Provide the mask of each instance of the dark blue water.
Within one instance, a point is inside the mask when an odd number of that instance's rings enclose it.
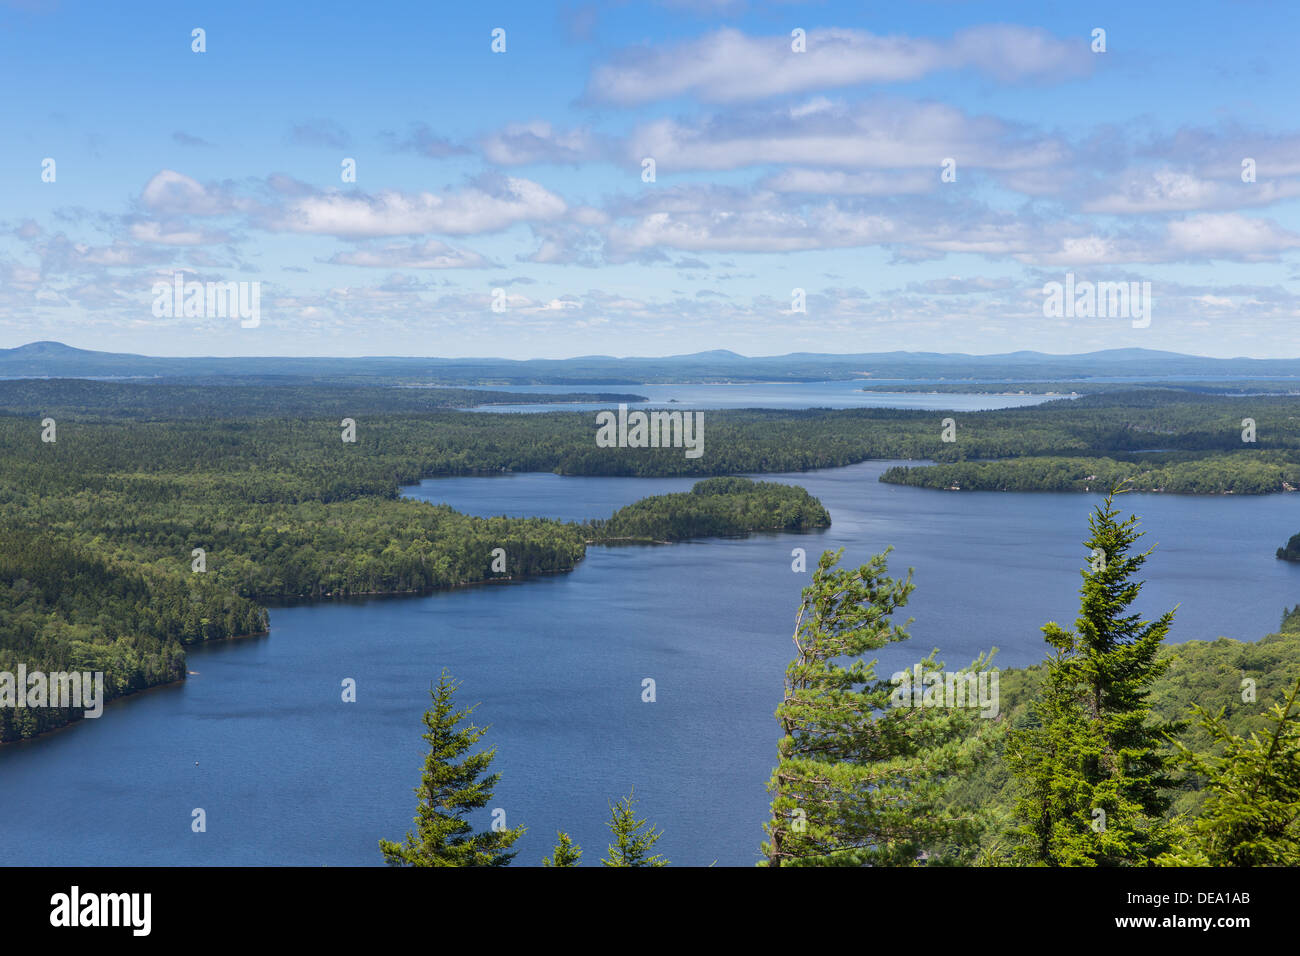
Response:
[[[597,866],[607,844],[608,803],[635,787],[642,812],[665,831],[658,848],[677,864],[751,864],[757,856],[778,729],[772,715],[780,694],[798,596],[808,577],[791,572],[791,548],[804,547],[811,566],[822,548],[845,546],[847,561],[859,561],[893,543],[892,570],[916,566],[911,645],[882,651],[880,671],[890,674],[938,645],[954,667],[996,644],[1003,667],[1032,663],[1045,655],[1039,627],[1047,620],[1073,621],[1090,495],[937,492],[878,484],[883,461],[778,479],[801,483],[828,506],[835,525],[824,533],[696,542],[656,547],[594,548],[572,574],[420,597],[273,609],[270,636],[191,650],[189,681],[109,705],[103,717],[26,744],[0,747],[0,836],[11,864],[379,864],[378,838],[399,838],[410,827],[425,745],[420,737],[430,684],[444,666],[463,682],[458,701],[477,703],[502,778],[491,806],[505,808],[508,824],[529,826],[516,863],[536,865],[563,827],[586,849],[586,863]],[[1300,603],[1300,567],[1274,560],[1272,549],[1300,524],[1300,502],[1293,496],[1197,498],[1132,494],[1122,500],[1143,515],[1148,544],[1160,545],[1148,565],[1142,609],[1152,615],[1181,601],[1172,641],[1230,636],[1252,640],[1276,628],[1283,605]],[[602,516],[644,495],[688,488],[689,480],[565,478],[534,474],[426,481],[411,494],[480,515]],[[341,703],[340,681],[355,678],[359,702]],[[191,833],[191,810],[207,812],[207,833]],[[640,700],[645,677],[656,680],[657,702]]]

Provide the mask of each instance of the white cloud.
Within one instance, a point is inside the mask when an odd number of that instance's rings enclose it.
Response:
[[[1227,182],[1206,180],[1192,173],[1165,169],[1149,172],[1128,172],[1118,190],[1084,203],[1082,207],[1087,212],[1118,214],[1134,214],[1205,209],[1224,209],[1268,204],[1300,195],[1300,181],[1280,180],[1243,184],[1239,177]]]
[[[488,267],[490,263],[477,253],[453,248],[434,239],[420,243],[391,245],[380,248],[363,248],[335,254],[328,261],[332,264],[380,268],[440,269]]]
[[[272,212],[269,226],[272,230],[351,237],[374,237],[436,233],[464,235],[498,231],[520,222],[553,220],[564,214],[567,205],[561,198],[530,179],[505,178],[498,188],[490,190],[477,186],[443,194],[385,191],[374,195],[334,192],[292,198],[284,208]]]
[[[520,165],[534,163],[577,163],[599,158],[606,148],[586,129],[562,131],[543,121],[534,121],[529,123],[509,125],[502,130],[484,138],[481,145],[486,159],[500,165]]]
[[[1255,261],[1276,259],[1281,252],[1300,247],[1300,235],[1284,229],[1272,220],[1252,218],[1235,213],[1201,214],[1168,224],[1168,242],[1172,251],[1197,258],[1219,258]]]
[[[900,36],[878,36],[865,31],[835,28],[808,31],[805,53],[792,52],[790,34],[755,38],[730,27],[674,46],[621,51],[612,61],[595,68],[586,93],[592,100],[631,105],[690,94],[709,102],[729,102],[861,84],[907,82],[939,70],[973,68],[1001,81],[1055,79],[1084,74],[1093,66],[1085,39],[1060,40],[1039,29],[1009,25],[991,25],[963,31],[947,42]]]
[[[1031,135],[992,117],[972,117],[946,104],[878,100],[846,107],[834,107],[794,116],[787,110],[752,110],[685,122],[661,118],[638,127],[628,141],[627,158],[654,157],[659,175],[682,170],[724,170],[756,165],[792,164],[811,167],[870,168],[906,168],[932,170],[937,180],[943,159],[955,158],[959,173],[962,168],[1009,170],[1062,165],[1070,158],[1067,146],[1056,138]]]
[[[220,215],[233,211],[229,199],[216,190],[211,190],[192,178],[170,169],[163,169],[154,175],[143,189],[140,198],[142,204],[153,211],[176,214],[209,215]]]

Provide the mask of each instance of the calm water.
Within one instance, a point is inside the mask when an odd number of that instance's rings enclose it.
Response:
[[[844,546],[851,562],[893,544],[892,571],[916,567],[911,645],[882,652],[880,670],[890,674],[937,645],[953,666],[996,644],[1004,667],[1042,659],[1041,623],[1073,620],[1089,496],[937,492],[878,484],[885,461],[777,478],[807,486],[831,510],[834,526],[826,532],[648,547],[594,548],[572,574],[422,597],[272,609],[270,636],[190,650],[190,680],[112,704],[103,716],[34,742],[0,748],[0,837],[10,864],[379,864],[378,838],[400,838],[410,825],[425,745],[420,737],[429,684],[444,666],[463,682],[459,702],[478,702],[502,778],[492,805],[507,810],[507,823],[529,825],[516,862],[536,866],[561,828],[570,831],[596,866],[607,844],[607,803],[635,787],[644,813],[665,831],[659,847],[676,864],[750,864],[756,859],[777,732],[772,715],[789,658],[794,608],[808,576],[791,572],[791,548],[807,548],[810,566],[823,548]],[[1141,608],[1151,614],[1182,601],[1172,639],[1260,636],[1276,627],[1284,604],[1300,602],[1300,567],[1274,560],[1271,550],[1300,524],[1300,508],[1293,497],[1192,498],[1128,496],[1157,548]],[[426,481],[410,494],[480,515],[602,516],[644,495],[684,489],[690,480],[569,478],[531,474]],[[359,702],[340,702],[340,681],[356,678]],[[207,833],[190,832],[191,810],[207,812]],[[657,681],[657,702],[640,701],[645,676]]]
[[[833,408],[880,407],[914,409],[972,411],[1038,404],[1062,396],[1024,395],[934,394],[899,392],[864,392],[862,387],[872,380],[857,379],[825,382],[793,383],[660,385],[656,384],[573,386],[567,390],[611,392],[644,395],[650,402],[635,407],[665,406],[672,401],[684,409],[768,408],[785,409],[820,407]],[[562,405],[526,404],[512,405],[485,405],[471,410],[485,412],[540,412],[560,410],[592,410],[613,407],[610,403],[578,403]],[[513,386],[506,390],[523,394],[552,393],[566,390],[553,385]]]

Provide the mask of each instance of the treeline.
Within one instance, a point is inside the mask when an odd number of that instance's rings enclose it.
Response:
[[[266,631],[267,611],[198,574],[189,579],[143,564],[125,565],[95,553],[92,545],[77,547],[42,534],[0,528],[0,672],[16,676],[20,663],[30,672],[103,672],[105,701],[186,676],[183,645]],[[0,742],[32,736],[82,718],[83,709],[0,706]],[[16,687],[16,693],[25,694],[27,687]]]
[[[830,526],[830,515],[818,500],[801,487],[771,482],[760,482],[738,477],[708,479],[696,483],[689,492],[648,497],[618,510],[610,519],[590,521],[585,527],[592,541],[603,543],[623,541],[669,542],[691,538],[737,536],[759,531],[803,532]]]
[[[1166,647],[1174,610],[1145,621],[1132,607],[1144,584],[1138,575],[1152,551],[1137,551],[1138,518],[1120,519],[1113,488],[1089,519],[1078,616],[1072,628],[1048,621],[1041,629],[1048,650],[1042,665],[1021,671],[994,671],[988,656],[952,673],[932,653],[884,681],[866,656],[909,637],[893,616],[906,604],[914,585],[886,576],[885,552],[857,569],[836,567],[840,552],[825,552],[797,613],[795,648],[777,715],[783,731],[769,788],[774,797],[763,852],[767,865],[1300,866],[1300,606],[1283,613],[1282,632],[1250,645],[1225,639]]]
[[[879,477],[882,482],[934,489],[976,491],[1098,491],[1128,480],[1133,490],[1182,494],[1263,494],[1296,490],[1300,485],[1300,464],[1281,459],[1277,453],[1243,451],[1231,456],[1218,454],[1190,460],[1174,461],[1155,467],[1142,460],[1121,461],[1108,458],[1076,458],[1036,457],[994,462],[967,462],[918,467],[896,466],[888,469]]]
[[[507,471],[550,471],[562,474],[625,476],[708,476],[804,470],[840,466],[870,459],[920,459],[946,463],[1035,458],[1124,459],[1137,455],[1188,487],[1225,492],[1240,473],[1239,489],[1277,490],[1251,471],[1252,462],[1284,469],[1300,461],[1300,419],[1294,401],[1282,396],[1220,397],[1157,389],[1098,394],[1022,408],[960,413],[891,409],[805,410],[723,410],[706,412],[703,456],[687,459],[681,449],[598,448],[592,413],[486,414],[430,409],[415,413],[404,397],[429,390],[361,388],[355,400],[328,388],[193,388],[203,403],[174,412],[159,406],[160,386],[112,385],[137,395],[129,401],[151,403],[140,421],[133,412],[115,415],[86,389],[107,383],[51,382],[0,383],[24,389],[21,403],[12,395],[7,407],[22,418],[0,418],[0,442],[28,461],[46,462],[65,453],[36,442],[44,417],[55,418],[61,436],[72,437],[95,422],[111,430],[112,442],[88,441],[67,454],[86,456],[108,449],[110,471],[151,471],[150,454],[170,473],[180,469],[239,474],[242,482],[270,478],[256,494],[278,494],[280,472],[309,476],[313,493],[332,495],[395,493],[396,486],[425,476]],[[356,445],[338,441],[344,416],[356,420]],[[1212,455],[1222,459],[1198,472],[1193,464]],[[1243,441],[1244,420],[1252,420],[1252,441]],[[953,428],[945,435],[943,418],[953,418]],[[1212,486],[1216,468],[1224,486]]]
[[[1011,457],[1019,467],[1046,469],[1020,485],[1025,489],[1112,472],[1052,469],[1049,455],[1099,459],[1150,447],[1182,449],[1153,458],[1166,490],[1259,492],[1291,480],[1290,461],[1300,448],[1300,417],[1286,400],[1205,398],[1156,391],[1095,396],[1029,408],[956,415],[956,441],[942,441],[939,417],[930,412],[884,409],[707,412],[703,457],[689,460],[680,449],[598,448],[593,414],[494,415],[435,410],[414,414],[404,403],[429,401],[423,390],[298,386],[167,386],[69,381],[0,382],[8,412],[0,415],[0,525],[9,536],[41,538],[115,571],[131,569],[152,588],[142,605],[198,596],[205,613],[172,613],[176,643],[265,626],[218,600],[319,599],[369,593],[402,593],[567,570],[583,557],[586,537],[664,539],[759,530],[802,530],[823,525],[824,509],[800,490],[705,483],[701,492],[633,507],[592,530],[541,519],[479,519],[400,498],[399,488],[427,476],[533,471],[591,475],[699,476],[795,471],[843,465],[871,458],[925,458],[980,469],[974,458]],[[123,688],[162,681],[175,669],[144,644],[108,668]],[[15,651],[16,641],[58,644],[53,630],[0,630],[0,646]],[[23,567],[23,548],[7,544],[13,581],[33,580]],[[1259,442],[1242,448],[1238,425],[1248,415],[1258,420]],[[343,416],[355,419],[355,441],[344,441]]]
[[[529,393],[467,388],[348,384],[333,382],[309,384],[291,378],[280,384],[262,377],[247,380],[225,377],[196,383],[154,382],[148,384],[67,379],[34,379],[0,380],[0,407],[12,412],[45,415],[76,415],[82,418],[176,419],[181,418],[227,419],[238,418],[320,416],[353,417],[370,414],[405,414],[499,404],[633,403],[647,401],[644,395],[610,392]]]

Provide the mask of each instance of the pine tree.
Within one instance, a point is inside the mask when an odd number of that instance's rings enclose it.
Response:
[[[444,670],[436,687],[429,690],[434,705],[423,716],[428,732],[423,736],[430,746],[420,786],[414,789],[419,797],[415,836],[408,831],[404,844],[381,840],[379,845],[389,866],[500,866],[508,864],[517,852],[509,849],[524,833],[523,827],[475,832],[465,816],[486,806],[501,775],[486,775],[496,749],[465,755],[459,763],[453,762],[477,743],[487,730],[472,724],[458,729],[458,724],[473,713],[474,707],[456,711],[453,699],[459,684]]]
[[[772,818],[764,827],[770,839],[762,847],[768,865],[908,865],[945,860],[973,851],[981,821],[978,814],[952,804],[949,791],[957,773],[970,769],[988,748],[988,735],[975,724],[974,711],[960,707],[900,706],[894,684],[876,679],[873,662],[865,662],[860,655],[908,638],[890,616],[904,605],[914,586],[886,576],[888,550],[856,569],[836,569],[842,550],[824,553],[799,606],[794,637],[797,655],[786,671],[784,699],[775,713],[784,731],[768,790],[773,793]],[[942,673],[932,653],[917,665],[925,687]],[[982,657],[966,673],[980,673],[987,663]]]
[[[609,867],[664,867],[669,862],[660,855],[651,855],[650,851],[663,834],[652,826],[648,826],[645,819],[637,820],[634,812],[635,796],[631,793],[616,804],[610,806],[611,818],[608,824],[615,837],[614,842],[610,845],[608,858],[602,858],[602,865]]]
[[[1195,710],[1201,724],[1223,751],[1215,757],[1196,754],[1180,743],[1180,755],[1189,769],[1205,778],[1209,796],[1199,818],[1192,823],[1187,844],[1157,859],[1158,864],[1180,866],[1300,866],[1300,680],[1283,703],[1274,704],[1267,718],[1272,729],[1262,735],[1253,731],[1247,739],[1230,732],[1222,708],[1214,715],[1198,705]]]
[[[1163,818],[1170,804],[1173,758],[1168,740],[1182,725],[1153,720],[1147,698],[1151,684],[1168,667],[1157,656],[1174,617],[1172,610],[1149,622],[1128,611],[1143,585],[1134,578],[1152,551],[1129,553],[1140,536],[1135,515],[1120,523],[1113,499],[1124,490],[1116,486],[1090,517],[1089,560],[1082,572],[1081,607],[1074,631],[1049,621],[1042,629],[1055,654],[1046,661],[1047,675],[1042,695],[1032,706],[1036,724],[1010,735],[1006,753],[1008,764],[1019,785],[1016,812],[1020,842],[1016,853],[1021,862],[1044,865],[1137,865],[1147,863],[1168,848],[1176,830]]]
[[[543,867],[564,867],[579,866],[582,854],[581,847],[573,842],[568,834],[561,831],[557,833],[558,841],[553,852],[553,856],[544,858]]]

